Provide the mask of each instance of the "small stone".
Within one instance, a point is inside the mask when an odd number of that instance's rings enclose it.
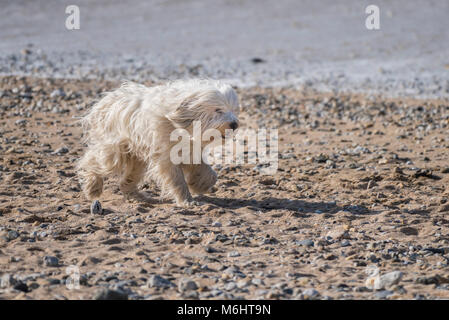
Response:
[[[102,214],[103,212],[103,210],[101,204],[99,200],[94,200],[96,201],[93,201],[90,208],[91,214]]]
[[[262,279],[258,278],[255,278],[251,280],[251,282],[253,285],[260,286],[264,284]]]
[[[404,227],[400,229],[400,233],[401,232],[406,235],[414,235],[414,236],[418,235],[418,230],[416,228],[410,227]]]
[[[230,282],[226,284],[224,288],[226,289],[224,290],[230,291],[234,290],[237,286],[235,282]]]
[[[16,283],[13,287],[13,289],[20,291],[25,292],[25,293],[29,291],[29,290],[28,286],[24,283],[20,281]]]
[[[259,181],[260,184],[267,185],[275,185],[276,183],[276,182],[273,178],[267,177],[269,178],[264,178]]]
[[[445,277],[438,275],[433,275],[435,276],[422,277],[418,277],[415,281],[416,283],[428,285],[431,284],[439,285],[442,284],[449,283],[449,277]]]
[[[49,285],[59,285],[61,284],[61,280],[53,278],[47,280]]]
[[[223,225],[219,222],[217,221],[213,223],[212,226],[213,227],[220,227]]]
[[[228,257],[239,257],[240,255],[240,253],[236,251],[232,251],[228,253]]]
[[[347,240],[343,240],[341,243],[341,247],[346,247],[351,245],[349,241]]]
[[[251,283],[247,280],[241,280],[237,282],[237,287],[241,289],[242,288],[246,287]]]
[[[210,292],[211,296],[215,297],[219,296],[223,294],[223,291],[222,291],[218,289],[215,289]]]
[[[50,97],[51,98],[59,97],[63,97],[65,96],[65,92],[61,89],[55,89],[55,90],[51,92]]]
[[[332,230],[327,233],[326,237],[329,237],[333,239],[333,240],[337,240],[342,239],[348,236],[348,235],[347,231],[342,228],[338,228],[333,230]]]
[[[154,275],[149,278],[147,283],[148,287],[155,287],[164,288],[175,287],[175,285],[170,281],[158,275]]]
[[[59,264],[59,259],[57,257],[51,256],[45,256],[43,260],[44,266],[52,266],[50,267],[58,266]]]
[[[11,241],[17,239],[19,237],[19,233],[18,232],[14,230],[10,230],[10,232],[9,230],[6,236],[8,241]]]
[[[388,288],[399,283],[402,278],[403,274],[402,272],[398,271],[395,271],[388,273],[381,276],[378,276],[374,279],[373,288],[377,290],[387,289]]]
[[[251,62],[255,64],[258,64],[266,62],[264,59],[257,57],[255,57],[251,59]]]
[[[313,241],[309,239],[305,239],[305,240],[296,241],[296,243],[297,245],[310,247],[314,246],[314,241]]]
[[[382,291],[377,292],[373,295],[378,299],[383,299],[387,298],[393,294],[393,292],[388,290],[384,290]]]
[[[186,299],[198,299],[199,297],[199,293],[196,291],[190,290],[192,291],[188,291],[182,296]]]
[[[197,284],[193,280],[187,279],[181,279],[178,284],[178,290],[181,292],[189,291],[193,290],[197,290],[198,288]]]
[[[303,295],[305,299],[312,299],[318,297],[320,295],[318,291],[312,288],[311,288],[303,291],[302,294]]]
[[[217,250],[210,246],[206,246],[205,248],[204,246],[204,250],[208,253],[213,253],[217,252]]]
[[[353,289],[355,293],[356,292],[367,292],[371,291],[370,289],[364,286],[359,286],[357,287],[356,287]]]
[[[233,276],[237,276],[241,278],[245,278],[247,276],[239,270],[239,269],[234,266],[233,266],[231,267],[230,267],[225,270],[224,269],[223,275],[228,275],[232,277]]]
[[[25,126],[27,124],[27,120],[23,119],[18,119],[20,120],[16,120],[15,123],[16,125],[21,126]]]
[[[128,294],[120,290],[113,290],[104,288],[100,290],[94,295],[93,300],[128,300]]]
[[[55,154],[64,154],[69,152],[69,149],[66,147],[61,147],[57,149],[54,153]]]

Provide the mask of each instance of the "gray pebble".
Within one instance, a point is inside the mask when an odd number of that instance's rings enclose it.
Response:
[[[91,214],[102,214],[103,212],[103,210],[101,204],[99,200],[94,200],[96,201],[93,201],[90,208]]]
[[[128,294],[120,290],[113,290],[104,288],[100,290],[94,295],[93,300],[128,300]]]
[[[310,289],[305,289],[302,293],[302,294],[305,298],[309,298],[309,299],[318,297],[320,295],[318,291],[312,288],[308,288]]]
[[[189,291],[193,290],[197,290],[198,288],[197,284],[192,280],[188,279],[181,279],[178,284],[178,290],[181,292]]]
[[[65,96],[65,92],[61,89],[55,89],[55,90],[51,92],[50,97],[51,98],[59,97],[63,97]]]
[[[147,286],[149,287],[153,287],[166,288],[175,287],[175,285],[170,281],[158,275],[153,275],[148,279]]]
[[[61,147],[57,149],[54,153],[55,154],[64,154],[69,152],[69,149],[66,147]]]
[[[305,240],[296,241],[296,244],[302,246],[306,246],[310,247],[314,246],[314,241],[313,241],[309,239],[305,239]]]
[[[14,230],[10,230],[9,232],[8,230],[7,236],[7,240],[10,241],[17,239],[19,237],[19,233],[18,232]]]
[[[16,120],[15,123],[16,125],[21,126],[25,126],[27,122],[27,120],[23,119],[18,119],[20,120]]]
[[[343,240],[341,243],[341,247],[346,247],[351,245],[349,241],[347,240]]]
[[[250,283],[249,281],[245,280],[241,280],[237,282],[237,287],[241,289],[242,288],[247,287]]]
[[[257,286],[259,286],[263,285],[263,280],[259,278],[253,278],[251,281],[251,283]]]
[[[44,266],[49,266],[53,267],[54,266],[58,266],[59,264],[59,259],[57,257],[51,256],[45,256],[43,259]]]
[[[228,283],[224,286],[225,290],[230,291],[234,290],[237,286],[235,282],[230,282]]]
[[[216,221],[212,224],[212,227],[221,227],[222,225],[220,222]]]
[[[375,298],[379,299],[383,299],[387,298],[393,294],[393,292],[388,290],[385,290],[377,292],[374,294]]]
[[[239,257],[240,255],[240,253],[236,251],[232,251],[228,253],[228,257]]]
[[[223,293],[223,291],[218,289],[215,289],[210,292],[210,293],[212,297],[216,297],[222,295]]]

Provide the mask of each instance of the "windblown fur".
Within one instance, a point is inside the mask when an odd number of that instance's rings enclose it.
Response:
[[[103,190],[103,178],[112,175],[118,176],[120,189],[127,197],[132,196],[142,197],[137,191],[138,184],[146,175],[154,180],[162,187],[163,195],[174,199],[178,205],[188,205],[192,203],[191,193],[205,193],[216,183],[217,176],[210,166],[204,163],[174,165],[170,159],[170,150],[176,142],[170,142],[170,135],[173,130],[181,128],[191,131],[193,120],[199,120],[203,129],[216,128],[222,132],[226,129],[235,128],[238,122],[239,103],[236,93],[231,86],[217,81],[205,80],[180,80],[158,86],[148,87],[131,82],[126,82],[118,89],[105,95],[82,120],[88,147],[78,166],[78,171],[85,195],[89,199],[99,198]]]

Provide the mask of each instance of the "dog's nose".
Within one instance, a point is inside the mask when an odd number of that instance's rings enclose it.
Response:
[[[230,123],[230,127],[233,131],[234,130],[238,128],[238,123],[235,121],[234,121]]]

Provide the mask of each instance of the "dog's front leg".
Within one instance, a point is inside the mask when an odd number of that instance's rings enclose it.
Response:
[[[184,176],[183,172],[180,166],[172,164],[171,161],[164,161],[159,164],[159,177],[162,179],[163,187],[170,195],[172,195],[178,206],[182,206],[184,207],[193,205],[194,203],[186,182]]]
[[[187,165],[183,166],[183,170],[186,182],[191,192],[197,194],[203,194],[208,192],[215,184],[217,180],[217,175],[210,165],[203,163],[196,165]]]

